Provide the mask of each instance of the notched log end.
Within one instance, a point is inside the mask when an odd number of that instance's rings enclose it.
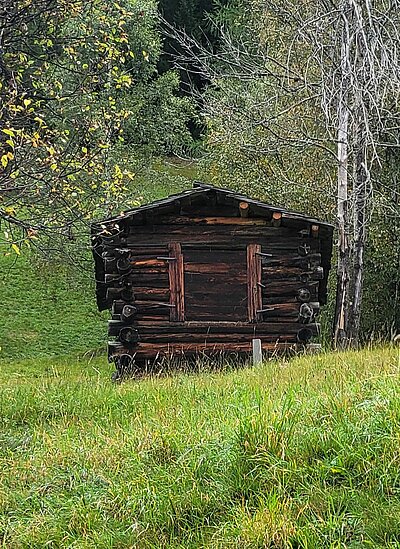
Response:
[[[243,201],[239,203],[239,209],[240,217],[245,218],[247,218],[248,217],[250,208],[248,203],[244,201]]]

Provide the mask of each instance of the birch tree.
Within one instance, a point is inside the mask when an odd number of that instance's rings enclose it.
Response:
[[[282,2],[278,0],[265,3],[245,2],[241,4],[243,16],[240,32],[233,33],[227,26],[221,30],[221,48],[217,53],[209,51],[183,32],[168,28],[167,32],[174,33],[185,47],[186,55],[176,61],[183,68],[195,58],[197,70],[208,78],[217,91],[206,103],[206,115],[223,117],[227,126],[239,114],[247,93],[253,96],[253,102],[247,113],[247,123],[255,136],[260,127],[265,129],[262,154],[269,157],[286,150],[308,152],[314,148],[323,151],[324,162],[337,168],[335,197],[338,238],[337,295],[333,337],[335,346],[340,348],[358,344],[359,335],[367,230],[374,202],[374,193],[379,192],[379,172],[383,149],[399,147],[400,21],[400,2],[396,0],[314,0],[299,2]],[[256,138],[252,143],[242,143],[241,148],[258,147]],[[260,98],[260,89],[265,91],[264,97]],[[250,135],[246,128],[241,135]]]

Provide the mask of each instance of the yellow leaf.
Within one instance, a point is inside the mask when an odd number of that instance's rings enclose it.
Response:
[[[6,167],[8,163],[8,159],[7,155],[3,155],[1,158],[1,163],[4,168]]]
[[[17,244],[13,243],[11,246],[13,250],[14,250],[17,255],[21,255],[21,253],[19,247],[18,248]]]
[[[58,164],[54,163],[50,165],[51,170],[53,170],[53,171],[57,169],[57,165]]]
[[[86,147],[82,147],[82,152],[85,154],[87,154],[88,150]]]
[[[25,107],[28,107],[32,102],[32,100],[28,99],[24,99],[23,104],[24,102]]]
[[[13,130],[9,129],[2,129],[1,131],[6,134],[12,137],[14,137],[14,135],[15,135]]]

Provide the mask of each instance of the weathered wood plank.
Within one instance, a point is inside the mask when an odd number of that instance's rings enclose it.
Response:
[[[216,216],[203,216],[196,215],[192,216],[159,216],[154,220],[154,224],[159,225],[214,225],[228,225],[251,226],[266,226],[267,223],[266,219],[260,218],[246,218],[238,217]]]
[[[249,244],[247,247],[247,302],[248,320],[251,322],[256,322],[262,319],[259,311],[262,307],[262,295],[260,283],[261,283],[261,259],[258,253],[261,252],[261,246],[258,244]]]
[[[208,274],[212,275],[219,274],[225,274],[230,275],[234,277],[238,272],[241,267],[238,263],[232,263],[234,264],[218,262],[216,259],[215,263],[189,263],[185,261],[184,268],[185,273],[196,274]]]
[[[131,228],[131,232],[125,236],[114,236],[111,240],[103,242],[105,246],[111,244],[118,246],[119,241],[123,242],[138,243],[143,244],[142,236],[151,235],[175,235],[200,236],[205,235],[214,237],[217,240],[219,236],[226,234],[254,237],[263,236],[270,239],[288,239],[295,238],[300,239],[298,231],[283,227],[273,227],[265,225],[258,225],[250,224],[241,218],[236,218],[240,223],[233,225],[227,225],[223,224],[215,225],[197,223],[189,224],[156,224],[134,227]],[[316,240],[304,235],[303,240]]]
[[[185,284],[186,318],[190,320],[225,320],[230,318],[234,320],[243,320],[247,318],[246,307],[246,256],[245,249],[237,250],[214,250],[211,244],[209,249],[201,248],[184,249],[185,269]]]
[[[286,296],[297,296],[299,290],[304,288],[310,291],[310,299],[314,301],[318,293],[318,287],[319,283],[316,281],[309,281],[305,283],[299,280],[288,279],[283,279],[281,280],[263,280],[264,287],[262,287],[263,303],[266,303],[269,298],[280,297],[280,301],[286,301]]]
[[[132,350],[128,349],[121,345],[110,343],[110,356],[117,356],[120,354],[130,354],[134,357],[141,358],[155,358],[159,356],[188,356],[196,354],[208,354],[212,355],[227,352],[241,354],[251,353],[252,341],[242,343],[211,343],[210,345],[199,343],[158,344],[150,343],[140,343]],[[276,352],[280,351],[293,352],[302,347],[295,343],[281,343],[278,341],[275,343],[262,343],[262,349],[266,352]]]
[[[182,333],[160,334],[144,334],[140,333],[140,342],[147,343],[168,343],[172,344],[181,343],[195,343],[199,344],[222,343],[250,343],[254,337],[252,334],[207,334],[201,335],[197,333],[195,337],[191,334],[186,332]],[[297,340],[297,334],[291,334],[281,335],[271,334],[259,336],[264,343],[271,343],[278,340],[284,342],[291,342],[295,343]],[[114,335],[110,333],[109,335]]]
[[[262,336],[262,334],[266,335],[270,334],[279,336],[282,331],[282,324],[277,322],[262,322],[255,324],[243,322],[192,321],[180,323],[176,322],[162,322],[158,324],[151,322],[138,320],[136,324],[140,334],[149,333],[164,333],[168,334],[175,333],[191,333],[194,337],[194,334],[217,333],[225,334],[234,333],[245,333]],[[301,327],[298,323],[292,320],[285,325],[286,334],[296,334]],[[318,323],[312,323],[307,325],[314,335],[318,334],[320,326]]]
[[[307,270],[321,265],[321,253],[315,253],[307,256],[306,257],[298,255],[290,254],[285,254],[273,255],[269,257],[261,257],[263,267],[281,267],[288,266],[293,268],[296,267],[301,267]]]
[[[184,290],[185,286],[184,271],[183,256],[181,252],[181,247],[179,243],[171,242],[168,247],[170,256],[176,258],[176,261],[168,261],[169,275],[170,303],[172,306],[170,310],[170,321],[179,321],[183,322],[185,319],[185,299]]]
[[[288,267],[262,267],[262,281],[265,285],[265,280],[284,279],[290,280],[289,279],[305,281],[312,280],[321,280],[323,277],[323,267],[317,267],[311,270],[305,270],[301,267]]]
[[[134,290],[135,299],[142,300],[151,300],[168,301],[169,303],[170,297],[170,292],[169,288],[161,288],[138,286],[135,285]]]

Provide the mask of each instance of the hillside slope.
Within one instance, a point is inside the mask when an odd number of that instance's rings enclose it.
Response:
[[[84,273],[52,264],[48,264],[41,262],[25,249],[19,258],[14,253],[7,255],[0,255],[0,290],[1,304],[0,341],[0,358],[23,358],[88,352],[106,345],[106,315],[98,313],[95,300],[93,276],[91,272]]]
[[[0,373],[0,537],[4,548],[144,548],[207,549],[400,547],[400,408],[399,355],[393,347],[342,354],[325,354],[266,364],[262,367],[145,379],[112,386],[104,359],[85,360],[49,359],[4,363]]]

